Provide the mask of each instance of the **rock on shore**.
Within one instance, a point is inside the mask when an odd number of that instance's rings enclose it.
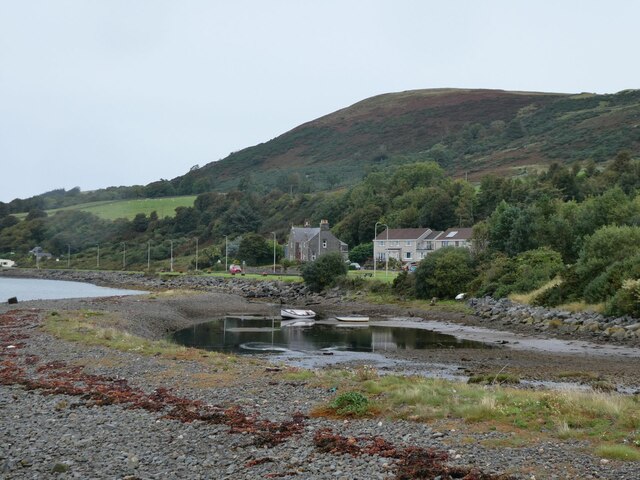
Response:
[[[579,337],[612,342],[640,345],[640,320],[629,316],[619,317],[606,317],[596,312],[572,312],[518,304],[507,299],[494,299],[489,297],[468,300],[468,305],[474,310],[476,315],[485,320],[488,324],[495,323],[506,329],[514,328],[528,330],[534,332],[543,332],[559,336],[566,336]]]

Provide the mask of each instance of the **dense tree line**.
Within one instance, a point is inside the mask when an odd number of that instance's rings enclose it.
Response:
[[[568,165],[555,164],[543,173],[514,178],[487,176],[477,185],[448,177],[436,162],[419,162],[369,172],[363,181],[350,188],[331,192],[303,193],[277,188],[265,193],[253,188],[251,177],[243,177],[238,189],[227,192],[206,192],[198,195],[192,207],[178,207],[173,217],[139,214],[131,220],[106,221],[84,212],[69,209],[47,217],[41,201],[35,202],[24,221],[17,221],[6,204],[0,205],[0,254],[13,251],[23,255],[37,244],[56,255],[64,255],[71,247],[75,253],[96,249],[99,244],[112,244],[111,254],[117,259],[120,243],[130,243],[128,262],[143,265],[151,242],[151,258],[166,258],[171,239],[176,255],[191,248],[197,237],[209,264],[219,260],[226,240],[227,250],[250,263],[260,264],[272,261],[272,232],[276,233],[279,243],[283,243],[291,226],[328,219],[335,234],[349,245],[356,261],[363,263],[370,255],[375,222],[385,223],[392,228],[425,227],[442,230],[456,226],[474,226],[474,251],[467,253],[443,251],[428,257],[414,279],[401,278],[397,289],[421,296],[447,296],[463,288],[481,294],[502,295],[536,288],[559,274],[563,279],[560,285],[547,291],[538,300],[549,305],[583,298],[590,302],[612,301],[620,292],[634,292],[633,288],[623,289],[625,282],[640,277],[640,162],[622,151],[603,168],[590,161]],[[152,186],[158,195],[167,193],[169,186],[165,180]],[[434,280],[442,275],[454,275],[458,280]],[[617,304],[629,303],[628,295]]]

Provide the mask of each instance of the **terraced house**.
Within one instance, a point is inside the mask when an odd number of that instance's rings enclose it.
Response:
[[[387,257],[406,263],[418,262],[431,252],[447,246],[469,248],[471,247],[472,228],[451,228],[445,231],[435,231],[429,228],[406,228],[404,229],[390,229],[382,231],[374,240],[374,258],[378,261],[386,261]]]

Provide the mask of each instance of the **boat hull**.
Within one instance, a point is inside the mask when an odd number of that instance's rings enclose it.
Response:
[[[289,309],[281,309],[281,317],[284,319],[311,319],[315,318],[316,314],[313,310]]]
[[[341,322],[360,323],[369,321],[369,317],[367,316],[355,315],[352,315],[348,316],[340,316],[336,317],[337,320]]]

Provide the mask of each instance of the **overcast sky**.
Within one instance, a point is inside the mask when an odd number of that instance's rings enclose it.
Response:
[[[54,189],[80,187],[83,191],[115,185],[145,184],[163,178],[170,179],[238,150],[270,139],[298,125],[376,94],[422,88],[457,87],[539,91],[611,93],[640,86],[637,28],[640,3],[630,0],[588,1],[552,1],[308,0],[203,1],[195,0],[0,0],[0,201],[27,197]]]

